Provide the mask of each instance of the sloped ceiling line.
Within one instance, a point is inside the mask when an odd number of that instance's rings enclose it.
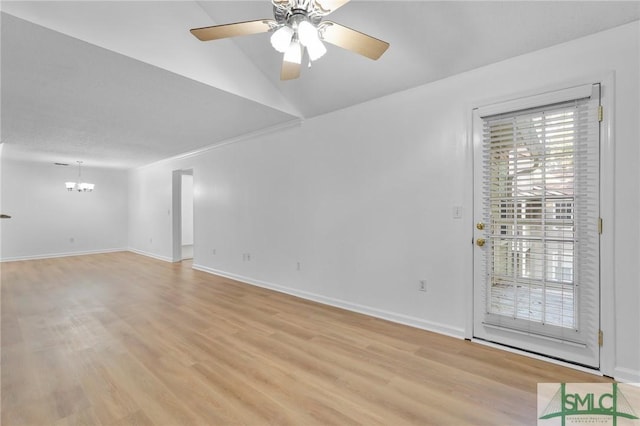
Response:
[[[300,79],[281,83],[278,77],[282,59],[270,46],[268,33],[202,43],[189,33],[190,28],[272,16],[270,0],[245,1],[2,1],[2,138],[11,150],[24,151],[32,158],[68,162],[82,159],[116,167],[135,167],[219,143],[302,117],[311,118],[503,60],[562,43],[640,19],[640,1],[351,1],[329,16],[332,20],[389,42],[392,47],[376,62],[329,44],[327,54],[310,69],[304,67]]]

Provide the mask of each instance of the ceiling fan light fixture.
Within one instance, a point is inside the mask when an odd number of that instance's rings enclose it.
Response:
[[[310,61],[315,61],[321,58],[327,51],[327,49],[322,41],[319,39],[313,43],[306,46]]]
[[[309,65],[324,56],[327,51],[326,42],[376,61],[389,48],[389,43],[345,26],[323,19],[330,13],[346,4],[351,0],[270,0],[273,7],[273,19],[262,19],[196,28],[189,30],[200,41],[216,40],[238,36],[266,33],[271,33],[270,41],[274,49],[284,55],[280,75],[281,80],[291,80],[300,77],[300,67],[306,48]]]
[[[298,25],[298,36],[301,44],[305,46],[313,45],[319,41],[319,37],[318,30],[312,23],[307,20],[302,20]]]
[[[295,37],[284,54],[284,61],[297,64],[301,64],[302,60],[302,47],[299,41]]]
[[[288,49],[291,43],[294,34],[294,30],[290,27],[288,25],[284,25],[276,30],[272,35],[270,39],[272,45],[275,50],[284,54]]]

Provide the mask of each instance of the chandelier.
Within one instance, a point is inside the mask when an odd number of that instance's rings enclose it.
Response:
[[[78,182],[73,182],[71,181],[65,182],[66,189],[69,191],[88,192],[92,192],[95,186],[93,183],[81,182],[81,169],[82,161],[77,161],[78,165]]]

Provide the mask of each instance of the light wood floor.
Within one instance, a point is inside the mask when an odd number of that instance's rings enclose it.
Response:
[[[536,382],[594,382],[606,379],[479,345],[309,302],[192,270],[189,264],[170,264],[130,253],[109,254],[46,260],[4,263],[1,272],[2,425],[84,424],[105,425],[340,424],[392,425],[413,424],[488,424],[497,425],[536,424]]]

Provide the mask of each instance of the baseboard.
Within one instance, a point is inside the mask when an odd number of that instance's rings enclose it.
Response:
[[[625,383],[640,383],[640,371],[619,367],[614,368],[614,378],[618,381]]]
[[[163,261],[173,263],[173,259],[170,257],[160,255],[140,250],[132,248],[128,248],[127,251],[128,251],[141,255]]]
[[[38,260],[56,258],[78,256],[110,253],[128,251],[128,249],[124,248],[116,248],[112,249],[92,250],[87,251],[83,251],[60,253],[54,253],[38,255],[24,256],[9,257],[0,259],[0,262],[26,261],[31,260]]]
[[[443,324],[437,323],[406,315],[379,309],[321,295],[251,278],[219,270],[196,264],[194,264],[193,269],[219,276],[231,279],[244,283],[272,290],[294,296],[304,299],[362,314],[421,329],[461,339],[464,338],[464,329],[452,327]]]

